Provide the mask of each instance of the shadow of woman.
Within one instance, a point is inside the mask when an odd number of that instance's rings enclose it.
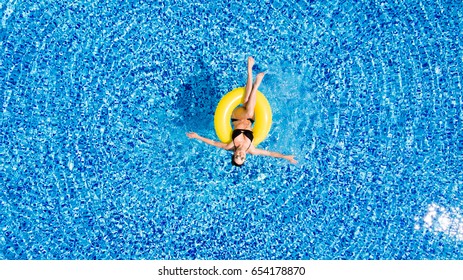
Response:
[[[213,120],[215,109],[220,98],[216,91],[218,87],[218,82],[215,75],[209,71],[209,67],[202,61],[199,61],[196,65],[193,72],[194,74],[185,80],[181,86],[179,92],[179,96],[176,104],[182,118],[179,119],[178,125],[184,125],[187,129],[197,131],[213,128]]]

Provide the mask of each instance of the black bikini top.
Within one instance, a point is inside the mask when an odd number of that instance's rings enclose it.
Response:
[[[249,150],[250,147],[252,143],[254,137],[253,136],[253,132],[251,130],[241,129],[234,129],[232,133],[232,140],[235,147],[237,146],[234,143],[234,139],[238,136],[242,134],[244,134],[244,136],[248,138],[251,142],[247,150],[245,151]]]

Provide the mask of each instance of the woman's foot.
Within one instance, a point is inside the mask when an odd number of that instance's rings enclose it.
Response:
[[[266,73],[264,72],[260,72],[262,73],[258,73],[256,76],[256,83],[258,80],[259,84],[263,79]]]
[[[252,70],[253,67],[255,63],[255,61],[253,57],[248,57],[248,70]]]

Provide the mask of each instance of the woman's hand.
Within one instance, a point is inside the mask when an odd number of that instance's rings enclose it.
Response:
[[[192,138],[198,139],[196,138],[198,138],[198,134],[194,132],[189,132],[185,134],[188,136],[187,137],[191,139]]]
[[[285,159],[287,159],[287,160],[291,162],[289,163],[296,164],[297,164],[297,161],[293,158],[296,156],[288,155],[290,156],[286,156]]]

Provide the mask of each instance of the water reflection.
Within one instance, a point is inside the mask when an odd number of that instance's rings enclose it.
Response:
[[[459,240],[463,240],[463,213],[461,209],[457,207],[447,207],[441,206],[435,203],[433,203],[428,206],[427,212],[422,220],[424,228],[436,233],[442,233],[450,237],[455,238]],[[416,229],[420,229],[420,226],[416,224]]]

